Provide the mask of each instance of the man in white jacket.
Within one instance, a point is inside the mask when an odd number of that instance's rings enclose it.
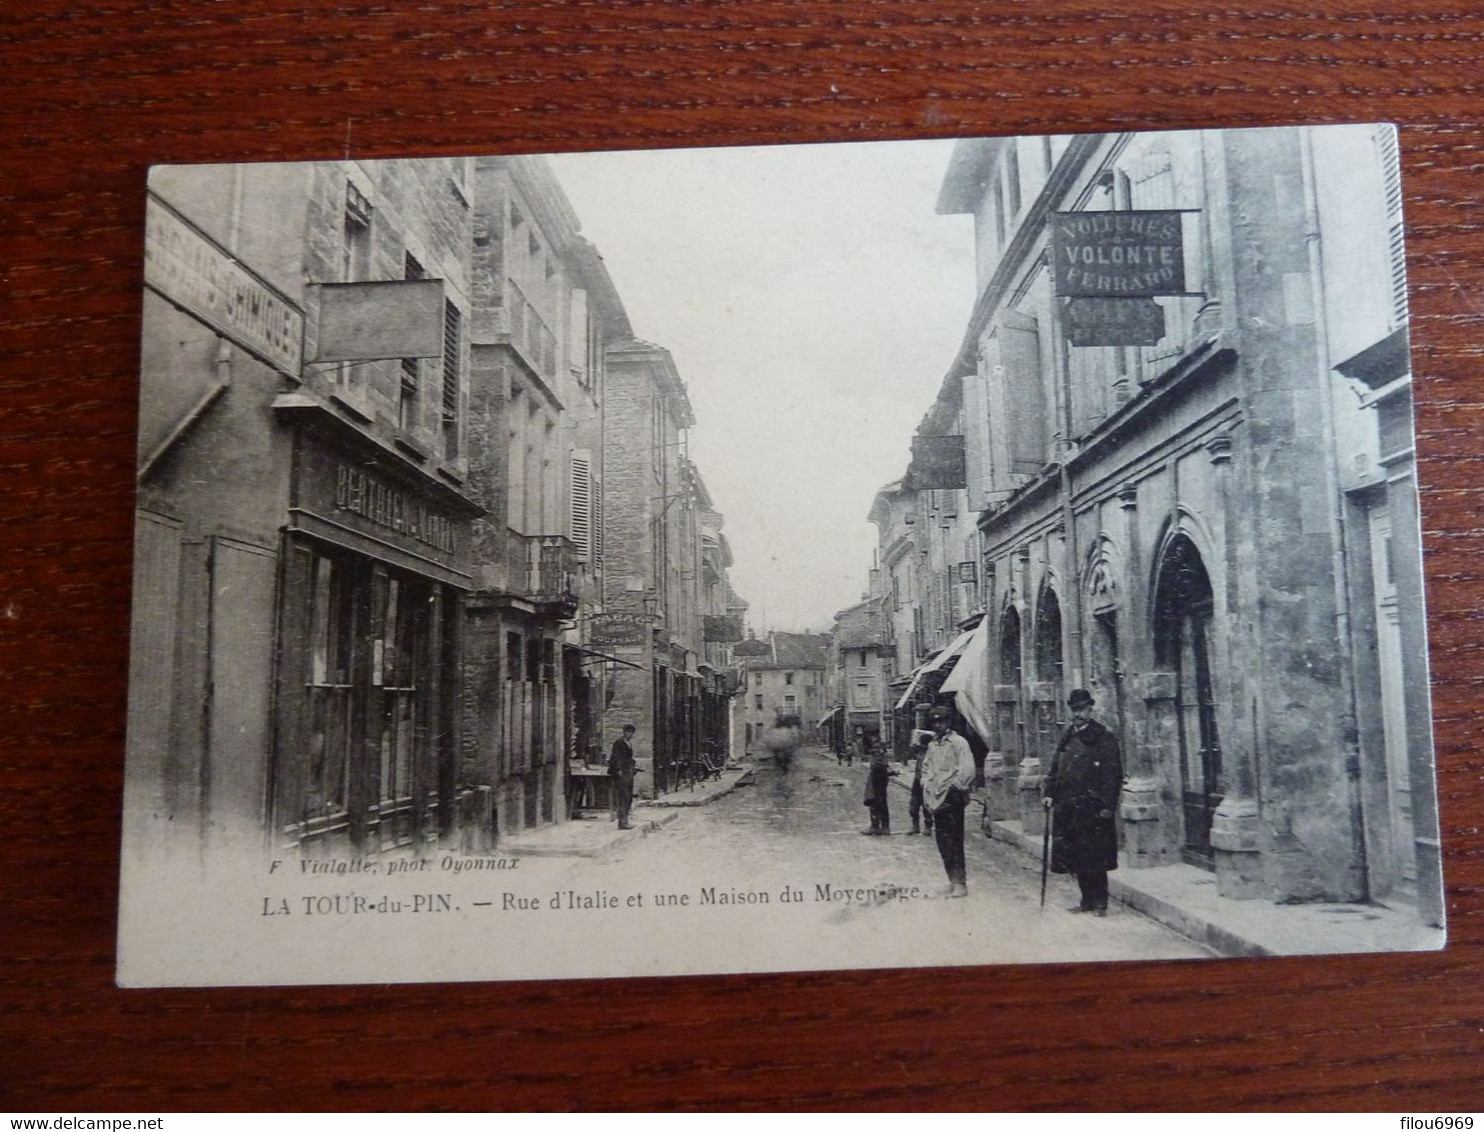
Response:
[[[922,763],[921,779],[924,805],[933,816],[933,830],[950,884],[948,895],[951,899],[967,896],[965,854],[965,811],[975,775],[975,764],[967,739],[951,730],[952,710],[940,704],[931,710],[929,717],[935,736],[928,744]]]

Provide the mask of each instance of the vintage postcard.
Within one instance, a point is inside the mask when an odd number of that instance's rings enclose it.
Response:
[[[154,168],[148,181],[136,540],[118,971],[121,986],[535,979],[1413,950],[1443,947],[1444,906],[1429,702],[1397,132],[1384,124],[676,151]]]

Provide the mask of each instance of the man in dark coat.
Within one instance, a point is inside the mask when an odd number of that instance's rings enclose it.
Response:
[[[1094,699],[1084,688],[1072,691],[1068,703],[1074,721],[1059,743],[1043,785],[1043,804],[1050,812],[1052,822],[1051,867],[1054,872],[1075,874],[1081,890],[1081,902],[1072,912],[1106,915],[1108,900],[1108,872],[1117,868],[1117,837],[1114,817],[1124,776],[1118,741],[1109,730],[1092,718]]]
[[[630,723],[623,725],[621,737],[613,742],[607,771],[612,781],[619,829],[632,829],[629,819],[633,796],[633,791],[636,763],[631,741],[636,731],[636,726]]]
[[[870,818],[870,827],[861,833],[885,836],[890,834],[890,822],[888,798],[890,777],[894,773],[889,767],[885,750],[878,746],[871,750],[870,759],[863,802],[868,807]]]

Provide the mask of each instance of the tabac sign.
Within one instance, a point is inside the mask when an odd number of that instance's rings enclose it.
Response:
[[[1186,294],[1182,215],[1180,210],[1142,211],[1060,212],[1051,214],[1051,246],[1055,294],[1064,297],[1131,298]]]
[[[650,638],[654,620],[648,613],[617,611],[595,615],[590,622],[589,643],[599,647],[632,646],[643,644]]]

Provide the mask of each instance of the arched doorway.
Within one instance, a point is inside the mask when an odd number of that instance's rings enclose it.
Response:
[[[1093,558],[1087,574],[1087,592],[1085,608],[1090,616],[1090,631],[1088,639],[1088,686],[1107,725],[1124,741],[1126,722],[1124,674],[1120,649],[1117,576],[1121,573],[1105,540]]]
[[[1188,537],[1179,533],[1169,543],[1161,560],[1155,598],[1154,640],[1157,665],[1175,676],[1174,723],[1178,743],[1184,819],[1183,858],[1190,863],[1212,869],[1213,861],[1210,833],[1214,812],[1221,801],[1221,747],[1218,733],[1212,643],[1214,603],[1212,587],[1198,549]]]
[[[1057,745],[1060,732],[1059,720],[1065,699],[1061,609],[1055,590],[1048,585],[1042,589],[1036,608],[1034,647],[1035,676],[1038,684],[1034,706],[1038,753],[1043,760],[1049,760]]]
[[[996,699],[996,719],[999,748],[1016,768],[1025,756],[1022,709],[1023,697],[1022,647],[1020,619],[1016,610],[1012,607],[1005,609],[1000,622],[998,659],[998,678],[1000,691]]]

